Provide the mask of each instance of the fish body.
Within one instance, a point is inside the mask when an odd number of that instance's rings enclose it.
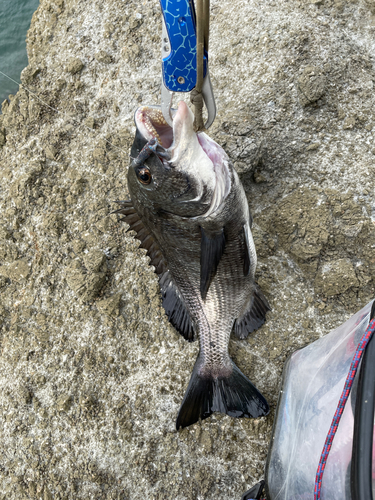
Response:
[[[143,107],[138,109],[135,115],[137,130],[131,153],[134,159],[128,171],[128,184],[131,200],[118,211],[136,232],[142,247],[146,248],[158,275],[164,307],[171,322],[188,341],[198,337],[200,350],[176,423],[177,429],[185,427],[218,411],[236,417],[260,417],[270,412],[264,397],[242,373],[230,358],[228,349],[232,329],[238,338],[246,338],[249,333],[263,324],[269,305],[254,280],[256,264],[256,253],[251,233],[251,215],[242,185],[224,150],[204,133],[196,134],[193,129],[193,115],[185,103],[181,101],[173,119],[173,128],[168,126],[157,107]]]

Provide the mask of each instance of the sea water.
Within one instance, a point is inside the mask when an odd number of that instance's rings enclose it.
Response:
[[[38,8],[39,0],[0,0],[0,71],[8,76],[17,82],[20,82],[20,73],[28,64],[26,49],[26,35],[29,28],[31,19],[34,12]],[[18,83],[13,82],[0,73],[0,103],[10,95],[18,92]]]

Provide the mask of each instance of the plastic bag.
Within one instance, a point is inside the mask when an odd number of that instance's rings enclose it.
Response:
[[[282,385],[266,469],[266,488],[270,500],[312,500],[314,496],[314,485],[317,468],[322,450],[358,343],[369,324],[372,301],[345,323],[319,340],[292,354],[284,369]],[[346,405],[328,457],[322,484],[322,498],[332,500],[351,500],[350,476],[353,436],[355,395],[358,378],[358,373]],[[375,484],[373,480],[373,496],[375,496]]]

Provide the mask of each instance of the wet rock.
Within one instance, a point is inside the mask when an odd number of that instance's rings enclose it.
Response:
[[[325,90],[326,84],[326,79],[321,69],[315,66],[307,66],[303,71],[302,75],[299,77],[298,82],[299,97],[301,104],[305,106],[308,104],[315,102],[323,96]]]
[[[34,79],[40,72],[41,68],[32,65],[28,65],[21,73],[21,79],[22,83],[26,84],[30,84]]]
[[[341,294],[350,288],[359,284],[352,262],[348,259],[338,259],[340,260],[326,262],[319,268],[314,283],[314,287],[317,293],[321,293],[328,297]]]

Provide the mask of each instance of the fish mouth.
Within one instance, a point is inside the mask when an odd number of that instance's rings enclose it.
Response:
[[[170,166],[180,168],[196,179],[196,183],[199,187],[197,197],[183,202],[200,202],[205,191],[212,191],[212,199],[208,210],[205,214],[206,218],[218,209],[229,194],[232,182],[228,164],[229,160],[223,149],[203,132],[196,133],[193,126],[194,116],[192,112],[184,101],[180,101],[177,109],[170,109],[173,120],[173,128],[167,123],[162,113],[160,106],[142,106],[135,112],[135,122],[138,129],[148,143],[151,139],[157,139],[159,147],[165,150],[161,160]]]
[[[159,106],[143,106],[138,108],[135,114],[135,122],[137,127],[147,141],[149,141],[156,138],[160,146],[166,150],[170,148],[173,142],[173,129],[166,121]]]
[[[196,135],[193,129],[193,115],[184,101],[178,102],[178,109],[171,109],[171,113],[173,121],[173,128],[167,123],[162,113],[161,107],[157,106],[143,106],[138,109],[135,114],[135,122],[137,127],[147,141],[147,142],[153,139],[157,139],[159,146],[168,151],[172,155],[174,150],[177,148],[183,136]]]

